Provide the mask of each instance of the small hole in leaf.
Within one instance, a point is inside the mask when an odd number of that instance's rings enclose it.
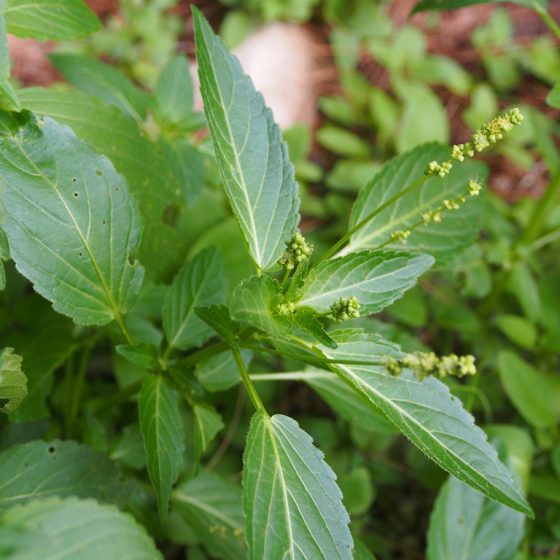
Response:
[[[54,454],[55,452],[55,448],[54,446],[50,446],[48,449],[48,451],[50,454]]]
[[[136,258],[134,256],[130,255],[129,254],[128,261],[131,266],[135,266],[136,262]]]
[[[104,225],[106,225],[107,221],[106,223],[106,220],[103,220],[102,223]]]
[[[101,176],[102,175],[102,171],[98,169],[95,172],[97,176]]]
[[[79,193],[78,192],[74,192],[73,195],[76,199],[77,198],[79,197]]]
[[[78,253],[79,257],[82,257],[83,255],[83,254],[81,251]]]
[[[73,181],[74,183],[77,182],[77,178],[75,177],[73,177],[72,179],[72,183]]]

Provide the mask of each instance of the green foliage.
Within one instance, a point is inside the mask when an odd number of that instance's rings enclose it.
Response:
[[[560,494],[560,385],[556,375],[560,345],[558,166],[555,123],[535,107],[497,109],[515,98],[528,72],[537,93],[557,83],[560,57],[546,36],[521,46],[508,13],[498,8],[471,36],[480,71],[472,75],[461,64],[435,51],[414,21],[397,29],[382,2],[241,0],[221,23],[228,46],[266,20],[312,21],[327,27],[340,86],[319,101],[320,127],[299,124],[281,133],[263,97],[198,9],[192,10],[203,115],[196,112],[197,94],[183,40],[181,9],[175,0],[121,0],[119,16],[103,18],[103,29],[81,45],[66,43],[51,58],[68,87],[18,89],[12,83],[6,33],[66,41],[93,32],[101,25],[83,2],[0,0],[0,323],[0,497],[0,556],[7,559],[102,558],[333,559],[414,557],[421,553],[431,508],[426,558],[504,560],[552,557],[557,547]],[[488,165],[516,163],[522,171],[543,159],[519,184],[550,178],[544,197],[509,205],[486,189],[487,164],[474,160],[482,150]],[[445,145],[462,127],[449,125],[448,110],[474,131],[464,144]],[[554,34],[560,32],[543,3],[530,3]],[[416,10],[449,7],[455,2],[417,2]],[[370,84],[369,56],[383,77]],[[556,85],[546,99],[556,107]]]

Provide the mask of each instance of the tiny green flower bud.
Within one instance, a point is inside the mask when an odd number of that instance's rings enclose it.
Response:
[[[392,241],[396,243],[405,243],[408,238],[411,234],[411,230],[397,230],[393,232],[392,232],[390,236],[391,240]]]
[[[279,260],[279,264],[289,271],[294,269],[296,265],[303,262],[309,258],[313,250],[312,245],[308,244],[303,236],[298,231],[290,240],[286,242],[286,249],[283,255]]]
[[[467,190],[468,195],[474,197],[479,195],[479,194],[482,189],[482,185],[477,181],[473,179],[470,179],[468,183]]]
[[[330,308],[332,315],[335,320],[342,321],[354,318],[360,318],[360,305],[359,300],[353,296],[351,297],[341,297],[332,304]]]
[[[296,312],[296,308],[294,303],[292,302],[288,302],[286,303],[280,303],[276,308],[276,312],[278,315],[285,316],[292,315]]]

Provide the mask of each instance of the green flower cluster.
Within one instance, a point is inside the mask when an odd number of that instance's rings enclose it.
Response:
[[[442,379],[449,376],[461,378],[465,376],[476,374],[475,358],[471,355],[459,356],[455,354],[451,354],[447,356],[439,357],[432,352],[427,353],[421,352],[406,354],[402,359],[391,358],[387,360],[386,367],[389,373],[396,376],[400,375],[404,369],[408,369],[412,371],[414,375],[418,380],[422,380],[427,376],[431,375]]]
[[[287,316],[295,314],[296,310],[296,305],[292,302],[287,302],[285,303],[281,303],[277,305],[276,309],[276,313],[279,315],[283,316]]]
[[[502,115],[496,117],[479,129],[473,133],[469,142],[462,144],[454,145],[452,151],[452,159],[459,161],[463,161],[467,157],[473,157],[476,152],[481,152],[499,141],[517,125],[521,124],[523,120],[523,116],[518,108],[514,108]]]
[[[453,165],[451,161],[441,163],[441,164],[436,161],[431,161],[428,165],[428,167],[425,174],[429,176],[434,176],[445,177],[451,170]]]
[[[360,317],[360,304],[358,298],[354,297],[342,297],[335,301],[330,307],[333,318],[338,321],[342,321]]]
[[[279,264],[287,270],[293,270],[299,263],[303,262],[309,258],[313,251],[313,246],[307,243],[304,237],[298,232],[290,240],[286,242],[286,249],[283,255],[279,260]]]

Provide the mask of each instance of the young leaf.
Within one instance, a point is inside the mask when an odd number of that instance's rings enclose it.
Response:
[[[198,463],[200,458],[206,451],[217,434],[222,430],[224,426],[221,415],[217,412],[215,408],[209,405],[203,404],[196,404],[193,408],[194,417],[196,425],[195,438],[195,445],[197,460]]]
[[[83,560],[115,560],[124,558],[148,560],[162,560],[163,558],[143,526],[137,523],[133,517],[118,510],[113,506],[99,504],[93,500],[65,499],[51,498],[46,500],[38,500],[10,509],[0,517],[0,550],[10,552],[5,558],[32,560],[43,560],[59,558],[79,558]]]
[[[149,141],[140,131],[138,123],[113,106],[108,105],[101,100],[78,91],[68,91],[39,88],[21,90],[21,105],[37,114],[49,116],[71,127],[79,138],[85,141],[98,153],[107,155],[128,183],[130,191],[138,203],[143,217],[144,233],[138,258],[146,268],[146,275],[157,282],[166,281],[184,261],[187,248],[184,240],[192,226],[191,221],[187,221],[183,211],[187,194],[182,191],[183,184],[168,161],[168,154],[164,146]]]
[[[182,128],[188,127],[191,122],[194,96],[193,85],[188,60],[184,55],[177,55],[164,67],[158,79],[155,92],[156,111],[158,116],[164,123],[168,123],[176,126]]]
[[[195,308],[195,313],[223,339],[233,346],[238,345],[238,335],[240,328],[239,324],[232,320],[228,307],[224,305],[211,305],[207,307],[199,307]]]
[[[167,295],[163,309],[163,325],[170,349],[177,348],[182,350],[199,345],[211,336],[211,330],[198,316],[195,312],[195,308],[211,304],[223,303],[227,292],[223,260],[220,253],[212,247],[199,253],[184,264],[175,277]]]
[[[244,535],[244,520],[241,505],[241,490],[238,485],[229,482],[213,474],[203,472],[195,478],[178,486],[172,494],[172,502],[177,511],[193,529],[202,543],[211,555],[222,560],[245,560],[247,556]]]
[[[352,558],[353,541],[348,528],[349,517],[342,504],[342,495],[335,481],[335,474],[324,461],[322,453],[314,446],[311,437],[299,427],[293,419],[283,415],[267,416],[262,412],[257,412],[252,419],[244,455],[243,485],[244,489],[244,508],[247,525],[247,536],[250,560],[269,558],[297,559],[306,558],[331,560]]]
[[[496,3],[504,2],[508,0],[419,0],[415,5],[412,13],[429,10],[449,10],[461,8],[468,6],[477,4]],[[549,0],[509,0],[510,1],[533,9],[537,3],[545,8]]]
[[[472,488],[451,476],[440,490],[430,521],[427,554],[428,560],[455,560],[459,558],[466,560],[503,560],[514,558],[523,535],[524,525],[524,515],[499,503],[490,500]]]
[[[139,420],[145,446],[149,476],[157,495],[159,515],[163,523],[167,519],[168,505],[172,487],[177,479],[184,449],[184,439],[183,424],[179,408],[179,396],[162,375],[150,375],[144,379],[138,402],[139,410]]]
[[[244,73],[237,59],[230,55],[220,39],[213,33],[210,27],[198,10],[193,9],[195,33],[201,92],[204,103],[204,107],[225,189],[246,241],[252,258],[260,269],[267,269],[274,265],[283,253],[285,247],[284,242],[292,237],[297,227],[299,202],[293,168],[288,159],[287,147],[269,109],[265,106],[262,96],[256,92],[251,81]]]
[[[0,409],[2,412],[9,413],[13,412],[27,395],[27,379],[22,369],[22,357],[14,353],[14,348],[4,348],[0,354]]]
[[[317,319],[313,313],[306,310],[300,310],[289,318],[297,328],[321,343],[330,348],[336,348],[336,343],[326,332],[322,323]]]
[[[146,109],[150,99],[148,94],[135,86],[132,81],[113,66],[107,64],[85,55],[62,53],[55,53],[50,55],[51,60],[56,68],[60,71],[66,80],[78,89],[101,99],[106,103],[117,107],[122,111],[137,120],[142,121],[146,114]]]
[[[4,12],[8,32],[23,38],[32,38],[44,40],[78,39],[86,36],[98,30],[101,26],[99,21],[93,12],[83,0],[8,0],[8,4]]]
[[[128,497],[126,487],[120,480],[121,476],[115,464],[102,454],[86,445],[79,444],[74,441],[34,441],[15,445],[0,453],[0,512],[8,509],[15,505],[56,496],[62,498],[72,496],[83,498],[93,498],[101,501],[124,505]]]
[[[379,410],[407,437],[425,454],[442,468],[487,496],[531,516],[532,510],[515,483],[508,469],[499,461],[496,451],[489,443],[485,434],[474,423],[474,419],[462,406],[461,402],[451,394],[446,386],[434,377],[421,382],[406,374],[396,377],[389,375],[383,366],[377,366],[333,364],[332,369],[356,390],[359,395],[368,399],[372,406]],[[335,337],[339,347],[335,350],[321,349],[326,358],[353,360],[382,361],[389,356],[400,355],[397,347],[374,335],[362,334],[344,334],[339,338]]]
[[[416,283],[416,279],[433,264],[434,260],[430,255],[416,255],[404,252],[388,251],[371,252],[363,251],[322,262],[312,270],[305,280],[298,306],[307,306],[321,313],[329,311],[331,305],[339,298],[356,296],[360,303],[360,311],[364,314],[375,313],[386,307],[401,296]]]
[[[465,194],[469,178],[477,177],[483,180],[486,176],[485,165],[472,161],[466,161],[456,165],[445,178],[431,178],[422,185],[402,197],[381,212],[353,235],[347,247],[343,250],[344,254],[365,249],[374,249],[385,243],[398,248],[403,246],[391,242],[391,234],[396,231],[408,229],[422,221],[423,214],[442,205],[443,201]],[[434,160],[443,161],[449,158],[449,148],[436,144],[426,144],[397,157],[384,166],[360,193],[353,207],[349,227],[354,227],[373,211],[423,175],[429,163]],[[480,198],[469,198],[460,209],[443,212],[442,222],[418,226],[406,241],[406,249],[434,255],[439,260],[450,259],[473,242],[478,232],[477,218],[480,213]]]
[[[0,113],[0,171],[5,185],[0,195],[0,209],[3,215],[3,227],[9,242],[11,255],[19,271],[33,283],[36,290],[53,304],[55,310],[72,318],[76,323],[84,325],[103,325],[113,320],[120,322],[135,300],[143,281],[143,269],[134,258],[140,236],[139,221],[135,204],[122,177],[117,174],[108,159],[97,155],[75,137],[71,130],[48,118],[38,122],[29,112],[16,115]]]

